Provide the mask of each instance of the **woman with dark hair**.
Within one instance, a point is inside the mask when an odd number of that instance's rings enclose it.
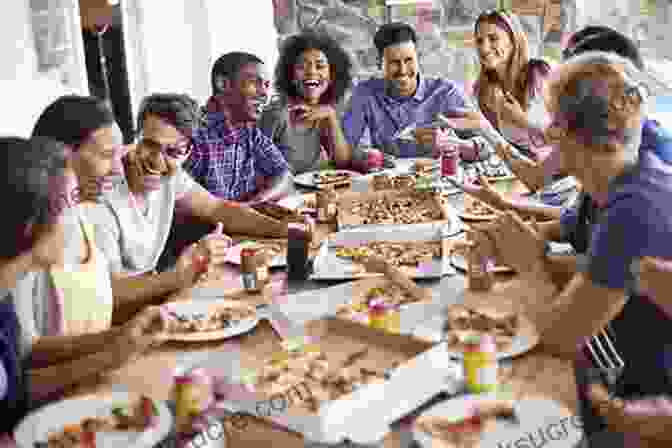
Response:
[[[27,273],[13,289],[17,311],[32,368],[46,368],[45,373],[62,379],[63,385],[74,384],[91,375],[118,367],[131,357],[147,348],[152,341],[152,337],[131,339],[130,332],[145,331],[140,325],[149,325],[151,320],[159,317],[155,308],[147,309],[123,328],[111,328],[114,305],[126,305],[113,300],[110,271],[104,255],[95,245],[93,227],[86,218],[91,209],[99,206],[92,201],[111,187],[111,176],[121,153],[122,136],[107,105],[94,97],[63,96],[48,106],[39,118],[33,132],[34,137],[46,137],[64,144],[69,155],[67,169],[61,185],[56,185],[48,214],[63,226],[64,246],[62,260],[46,268]],[[38,371],[38,381],[53,386],[46,378],[42,379]],[[55,392],[37,387],[38,394]]]
[[[284,43],[275,73],[275,87],[281,96],[281,100],[267,108],[261,118],[261,128],[283,152],[293,172],[298,173],[318,169],[321,160],[326,159],[333,160],[339,165],[344,165],[350,162],[352,153],[341,128],[336,106],[344,97],[352,82],[350,58],[343,48],[330,36],[310,31],[291,37]]]
[[[43,139],[28,140],[5,137],[0,139],[0,164],[4,171],[0,177],[0,190],[6,203],[11,204],[12,210],[0,223],[0,232],[5,236],[0,242],[0,416],[0,434],[11,430],[27,410],[27,388],[23,369],[21,328],[15,307],[15,298],[10,292],[20,278],[30,271],[44,269],[60,261],[63,255],[63,230],[49,214],[50,191],[58,183],[54,181],[63,177],[66,165],[66,153],[62,145]]]
[[[136,347],[143,345],[143,324],[138,320],[122,329],[117,329],[94,338],[45,336],[34,341],[36,322],[49,324],[40,315],[42,308],[30,290],[33,285],[35,276],[64,265],[67,231],[63,213],[53,206],[64,195],[73,175],[69,149],[52,140],[41,138],[25,139],[5,137],[0,139],[0,190],[6,203],[11,204],[12,211],[0,221],[0,233],[5,236],[0,242],[0,416],[0,433],[10,431],[30,406],[30,398],[42,398],[104,371],[116,369],[137,352]]]

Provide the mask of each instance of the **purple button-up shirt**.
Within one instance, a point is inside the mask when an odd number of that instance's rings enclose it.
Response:
[[[284,156],[268,137],[258,127],[233,128],[229,127],[222,112],[210,112],[207,126],[196,131],[193,137],[194,148],[189,158],[184,165],[184,169],[207,190],[219,198],[230,200],[247,200],[259,189],[261,177],[271,178],[283,175],[289,168]]]
[[[388,95],[385,79],[372,79],[361,82],[353,89],[350,105],[343,118],[344,133],[349,144],[353,146],[372,146],[400,157],[414,157],[426,155],[427,149],[419,148],[415,143],[393,140],[393,135],[411,125],[421,126],[431,124],[439,113],[449,113],[466,106],[465,98],[462,90],[455,83],[440,79],[428,79],[418,76],[418,86],[415,94],[410,97],[396,97]]]

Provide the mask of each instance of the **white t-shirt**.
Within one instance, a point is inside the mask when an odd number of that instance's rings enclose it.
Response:
[[[174,176],[163,179],[160,189],[147,198],[147,215],[143,214],[136,204],[126,182],[121,183],[112,191],[106,194],[102,204],[90,210],[88,217],[94,228],[96,244],[104,254],[109,263],[111,272],[118,273],[138,274],[154,270],[168,238],[173,219],[176,201],[188,193],[200,190],[206,191],[180,168]]]
[[[48,333],[50,303],[52,299],[53,281],[49,272],[45,270],[26,273],[11,290],[15,304],[15,309],[21,325],[22,339],[22,357],[27,356],[31,351],[33,342],[38,338]],[[80,219],[87,221],[82,206],[78,205],[64,210],[62,218],[66,237],[64,252],[64,264],[79,264],[85,243],[83,232]],[[96,248],[97,253],[96,274],[97,298],[101,302],[113,305],[113,298],[109,268],[104,256],[100,249]]]

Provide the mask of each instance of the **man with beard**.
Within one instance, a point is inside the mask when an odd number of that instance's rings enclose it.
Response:
[[[360,82],[353,90],[351,102],[343,120],[343,129],[349,144],[354,148],[358,146],[372,146],[402,158],[431,156],[432,151],[441,146],[441,137],[448,136],[447,132],[432,125],[439,113],[451,115],[454,110],[465,108],[465,99],[462,91],[452,82],[446,80],[425,78],[419,73],[416,34],[412,27],[403,23],[392,23],[381,26],[373,39],[382,64],[384,79],[372,79]],[[395,139],[399,132],[414,124],[415,128],[415,142],[403,142]]]
[[[207,190],[219,198],[244,202],[258,202],[278,199],[287,194],[292,185],[289,167],[281,152],[256,124],[267,101],[270,78],[262,61],[254,55],[241,52],[232,52],[221,56],[213,66],[211,76],[213,94],[207,104],[207,124],[196,132],[193,138],[194,147],[190,157],[185,164],[185,169]]]
[[[169,94],[156,94],[145,98],[140,108],[137,127],[140,133],[137,143],[122,159],[127,182],[105,194],[103,202],[88,218],[94,223],[95,240],[107,259],[112,275],[115,299],[125,301],[140,307],[172,292],[192,286],[200,273],[206,269],[204,261],[214,265],[222,263],[231,241],[221,232],[270,237],[284,237],[287,233],[286,225],[258,213],[250,208],[231,201],[216,198],[195,182],[180,166],[187,159],[192,146],[191,136],[201,123],[201,114],[197,102],[185,95]],[[174,269],[154,275],[160,256],[166,247],[176,206],[188,215],[211,225],[219,224],[217,231],[204,237],[205,229],[194,239],[199,241],[180,251]]]

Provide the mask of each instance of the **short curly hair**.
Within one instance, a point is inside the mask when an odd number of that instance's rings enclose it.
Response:
[[[141,104],[137,119],[137,133],[141,134],[147,116],[154,115],[159,117],[178,130],[186,137],[191,138],[196,130],[205,124],[203,114],[199,106],[197,101],[187,95],[170,93],[159,93],[150,95],[144,98]]]
[[[328,89],[320,98],[320,102],[324,104],[335,104],[342,100],[352,83],[352,62],[348,54],[337,41],[326,33],[310,30],[288,38],[283,44],[275,71],[275,87],[278,92],[290,98],[300,98],[301,94],[297,90],[293,83],[293,67],[300,56],[304,51],[313,49],[322,51],[326,56],[331,68],[332,82]]]

